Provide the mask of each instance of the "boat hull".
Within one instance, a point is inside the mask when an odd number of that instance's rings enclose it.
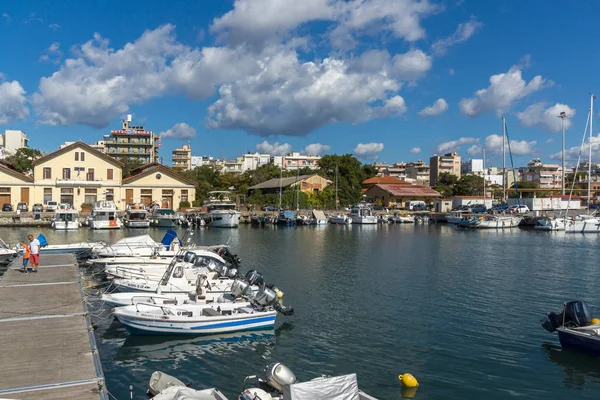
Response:
[[[220,317],[208,319],[187,321],[180,321],[164,320],[156,318],[144,318],[142,312],[139,316],[128,313],[120,312],[116,309],[115,315],[129,333],[133,335],[203,335],[258,330],[274,328],[276,316],[276,312],[265,312],[243,315],[238,314],[227,317]]]
[[[595,338],[585,334],[562,328],[557,328],[560,343],[563,348],[569,348],[578,350],[598,356],[600,356],[600,338],[596,336]]]
[[[589,219],[577,220],[573,220],[567,221],[565,228],[565,233],[600,233],[600,220],[593,218],[587,218]]]
[[[373,216],[367,216],[363,217],[357,216],[353,216],[352,219],[352,224],[377,224],[377,218]]]
[[[122,225],[120,221],[119,220],[105,221],[97,221],[93,220],[91,221],[90,222],[90,228],[94,230],[115,229],[120,229]]]
[[[141,221],[137,220],[124,220],[123,225],[127,228],[131,228],[129,229],[136,228],[141,228],[141,229],[150,227],[150,221],[148,220]]]
[[[76,230],[80,228],[81,224],[77,221],[52,221],[52,226],[54,230]]]
[[[152,218],[150,221],[150,226],[153,227],[166,228],[170,228],[177,227],[177,220],[173,218],[174,219],[168,218]]]
[[[210,220],[208,224],[209,227],[226,228],[235,228],[239,227],[241,214],[241,213],[236,211],[234,212],[230,212],[222,213],[224,212],[214,213],[209,213]]]
[[[476,228],[481,229],[504,229],[517,228],[522,219],[518,217],[498,217],[493,219],[480,219],[479,223],[475,225]]]

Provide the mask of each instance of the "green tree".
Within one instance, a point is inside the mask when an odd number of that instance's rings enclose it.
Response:
[[[335,184],[336,168],[338,172],[338,193],[339,205],[344,206],[359,202],[362,198],[361,194],[362,182],[369,177],[371,170],[365,170],[359,160],[350,154],[340,156],[338,155],[325,155],[319,161],[319,174],[330,180]]]
[[[456,196],[463,196],[467,195],[482,196],[484,189],[484,181],[483,177],[478,176],[474,175],[463,175],[453,186],[453,194]]]
[[[454,194],[454,185],[458,182],[458,178],[456,175],[448,173],[443,173],[439,175],[439,176],[433,189],[437,191],[444,197],[452,197]]]
[[[30,174],[33,168],[32,165],[33,161],[42,156],[41,151],[35,149],[25,148],[19,148],[15,153],[15,154],[8,157],[6,159],[17,171],[26,174]]]
[[[536,183],[532,182],[516,182],[517,188],[518,189],[519,189],[519,193],[520,197],[527,198],[532,198],[533,196],[533,192],[521,192],[520,190],[523,189],[535,189],[539,186]],[[510,192],[508,193],[508,197],[515,198],[517,197],[516,192]],[[514,183],[510,186],[513,190],[515,188],[515,184]]]
[[[130,176],[132,171],[139,167],[143,165],[143,163],[136,159],[130,158],[126,158],[128,159],[123,159],[119,161],[123,164],[122,170],[122,174],[123,178],[125,178]]]
[[[250,187],[251,186],[267,181],[271,179],[280,177],[280,169],[278,166],[268,163],[270,164],[264,164],[255,169],[244,172],[244,178]]]

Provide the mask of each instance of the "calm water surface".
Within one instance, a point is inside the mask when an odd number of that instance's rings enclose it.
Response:
[[[96,311],[97,337],[109,390],[119,399],[129,398],[130,383],[140,399],[153,370],[162,370],[200,388],[217,386],[231,399],[236,398],[245,376],[260,372],[267,363],[282,361],[304,380],[323,374],[357,373],[360,387],[379,399],[399,399],[402,394],[396,376],[404,371],[414,374],[421,384],[414,399],[505,399],[513,396],[529,399],[597,399],[600,391],[600,360],[560,349],[557,337],[543,330],[538,322],[547,311],[558,310],[564,301],[584,298],[599,316],[600,304],[597,298],[600,276],[596,255],[600,236],[552,234],[532,231],[458,231],[451,226],[431,225],[278,228],[256,229],[244,226],[236,230],[198,230],[193,241],[200,244],[229,243],[243,259],[243,271],[255,267],[285,292],[284,302],[295,306],[295,317],[278,316],[275,332],[193,338],[185,337],[132,337],[105,312]],[[96,240],[114,241],[125,235],[136,235],[141,231],[94,232],[84,229],[76,233],[44,231],[50,243]],[[29,230],[16,229],[1,233],[11,243],[26,236]],[[149,229],[148,234],[159,240],[165,232]],[[101,285],[99,274],[92,279]]]

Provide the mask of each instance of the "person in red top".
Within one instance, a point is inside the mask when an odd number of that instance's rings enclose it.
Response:
[[[24,273],[28,273],[29,269],[27,267],[29,262],[31,251],[30,247],[25,241],[21,241],[21,245],[24,249],[23,260],[23,271]]]

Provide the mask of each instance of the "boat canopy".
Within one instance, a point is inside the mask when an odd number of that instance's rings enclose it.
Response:
[[[339,376],[313,380],[305,382],[283,386],[283,400],[311,400],[324,398],[323,394],[327,394],[327,400],[359,400],[360,398],[356,374],[350,374]]]
[[[323,211],[319,210],[313,210],[312,213],[313,217],[318,220],[325,220],[327,219]]]
[[[295,219],[295,216],[293,212],[289,211],[283,211],[279,214],[284,218],[289,219]]]

